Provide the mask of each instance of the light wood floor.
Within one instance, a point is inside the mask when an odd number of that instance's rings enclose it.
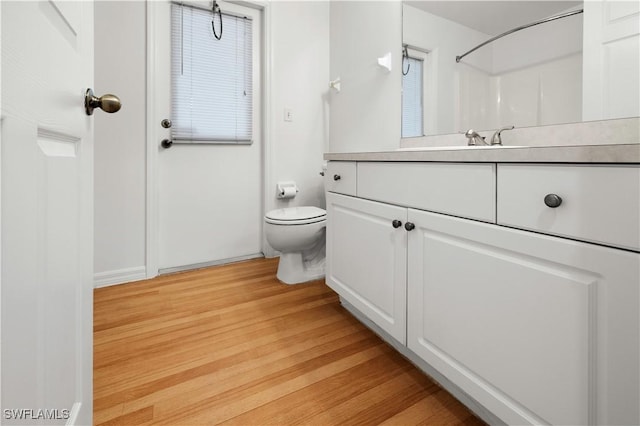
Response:
[[[160,277],[155,279],[95,290],[94,337],[94,423],[106,425],[164,424],[171,425],[216,424],[262,425],[269,424],[308,424],[312,425],[373,424],[403,425],[418,424],[483,424],[449,394],[440,388],[341,307],[335,294],[321,281],[295,286],[281,285],[275,278],[277,259],[259,259],[251,261]]]

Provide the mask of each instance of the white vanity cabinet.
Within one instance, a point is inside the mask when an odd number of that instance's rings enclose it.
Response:
[[[495,164],[469,164],[468,174],[462,163],[448,169],[446,163],[407,163],[408,170],[400,173],[401,163],[351,162],[357,173],[355,196],[327,193],[327,283],[344,299],[437,372],[500,419],[508,424],[640,424],[640,254],[638,250],[638,220],[640,200],[640,171],[639,167]],[[476,206],[464,206],[460,200],[471,199],[458,178],[466,178],[475,194],[487,194],[491,203],[478,202]],[[548,208],[543,199],[551,192],[562,198],[560,205]],[[428,180],[400,182],[402,177],[424,174]],[[602,210],[597,203],[603,197],[617,206]],[[450,190],[430,190],[424,185],[448,186]],[[620,223],[630,235],[612,229]],[[404,188],[412,188],[420,194],[411,194]],[[394,219],[403,224],[394,229]]]
[[[406,332],[407,208],[402,206],[412,205],[458,215],[467,215],[482,220],[495,221],[495,164],[447,164],[425,163],[407,164],[399,163],[331,162],[328,166],[325,178],[327,193],[327,256],[326,281],[339,295],[400,343],[406,344]],[[338,194],[355,195],[359,198],[346,196]]]
[[[408,219],[416,228],[408,234],[408,347],[425,361],[508,424],[637,424],[639,398],[639,320],[638,316],[640,256],[634,253],[410,209]]]
[[[327,255],[326,282],[331,288],[395,339],[404,345],[406,341],[406,269],[407,233],[403,227],[406,222],[407,209],[392,205],[331,193],[327,193],[327,214],[329,218],[327,225]]]

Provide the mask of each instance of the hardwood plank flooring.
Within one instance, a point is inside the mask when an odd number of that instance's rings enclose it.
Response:
[[[361,424],[409,425],[414,424],[452,425],[456,424],[483,425],[470,411],[437,385],[341,307],[336,294],[321,281],[292,286],[281,284],[276,280],[277,259],[258,259],[249,261],[159,277],[151,280],[97,289],[94,295],[94,424],[99,425],[144,425],[155,424],[178,425],[215,424],[243,425],[294,424],[326,425]]]

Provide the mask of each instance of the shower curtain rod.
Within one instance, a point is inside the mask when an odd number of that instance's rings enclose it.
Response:
[[[472,49],[461,55],[456,57],[456,62],[459,63],[461,59],[483,46],[492,42],[505,36],[524,29],[537,25],[578,14],[583,13],[583,9],[577,10],[549,17],[529,24],[523,25],[505,32],[490,39],[478,45]]]

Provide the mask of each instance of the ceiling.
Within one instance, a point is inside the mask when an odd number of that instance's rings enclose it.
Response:
[[[523,25],[569,10],[580,9],[583,1],[494,1],[433,1],[423,0],[421,1],[405,1],[405,3],[446,19],[457,22],[465,26],[482,32],[489,35],[497,35],[514,28]]]

